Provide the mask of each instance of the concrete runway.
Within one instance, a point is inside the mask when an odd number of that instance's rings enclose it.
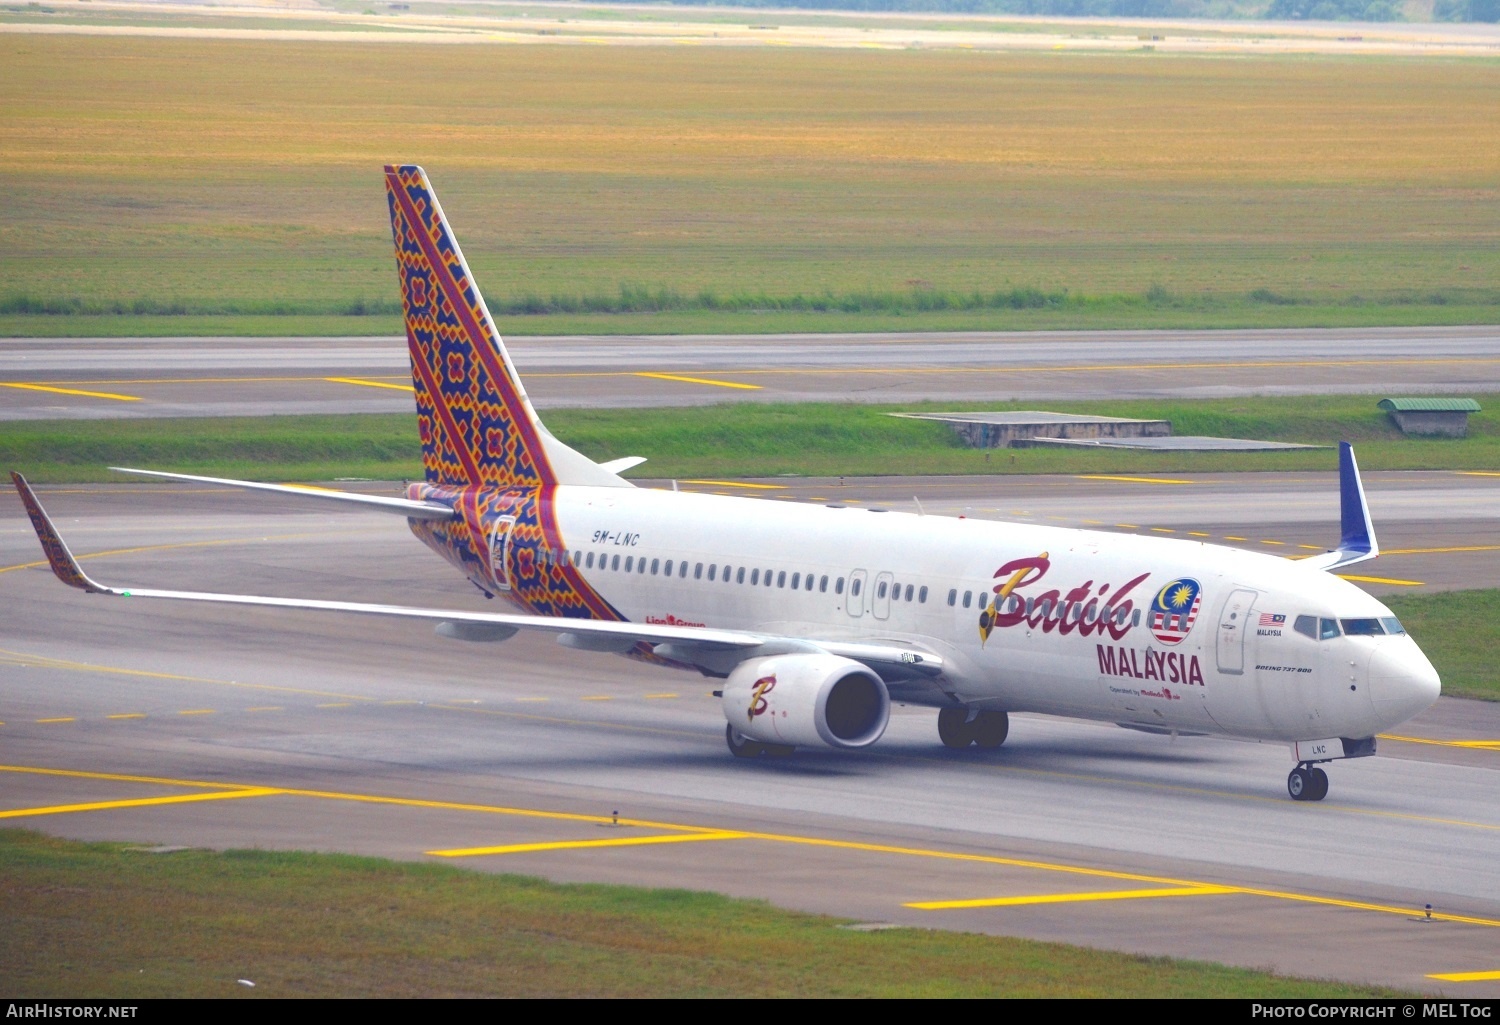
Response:
[[[61,835],[177,844],[342,850],[409,859],[441,856],[480,870],[718,890],[862,921],[1003,933],[1478,997],[1500,997],[1500,981],[1443,981],[1430,975],[1500,972],[1500,706],[1447,699],[1382,742],[1380,756],[1331,766],[1332,794],[1320,805],[1294,804],[1284,794],[1285,748],[1202,738],[1166,739],[1073,720],[1018,715],[1003,749],[957,755],[938,746],[931,710],[901,708],[876,749],[849,756],[817,751],[747,764],[728,757],[713,681],[521,637],[495,647],[442,640],[421,624],[97,598],[64,588],[46,570],[18,499],[4,498],[0,518],[0,818]],[[169,485],[45,487],[41,497],[89,570],[108,582],[478,609],[483,598],[414,540],[399,517],[308,508],[295,500]],[[1203,531],[1263,540],[1332,539],[1333,476],[1256,474],[1253,493],[1231,476],[1178,485],[1102,479],[804,481],[754,495],[909,506],[914,492],[930,511],[1019,509],[1033,517]],[[1361,567],[1373,575],[1443,575],[1470,587],[1497,539],[1499,477],[1380,473],[1367,481],[1385,547],[1485,549],[1392,556]]]
[[[516,337],[506,342],[539,408],[697,405],[733,401],[950,401],[960,408],[984,401],[1341,393],[1478,393],[1500,391],[1500,327],[1264,330],[707,336]],[[0,339],[0,420],[373,412],[411,412],[410,381],[404,341],[399,338]]]

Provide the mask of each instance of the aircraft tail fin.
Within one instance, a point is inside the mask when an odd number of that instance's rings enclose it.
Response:
[[[536,414],[423,169],[415,164],[385,167],[385,177],[412,370],[426,478],[431,483],[501,487],[568,484],[631,487],[628,482],[552,437]]]

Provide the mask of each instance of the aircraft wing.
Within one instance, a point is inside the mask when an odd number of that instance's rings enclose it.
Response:
[[[1352,447],[1348,442],[1340,442],[1340,481],[1341,537],[1338,549],[1303,560],[1310,565],[1329,571],[1376,558],[1380,554],[1365,494]]]
[[[534,630],[583,640],[573,645],[586,648],[617,642],[621,651],[636,642],[671,645],[675,652],[703,651],[750,657],[769,647],[788,645],[804,650],[819,650],[874,665],[897,665],[931,675],[942,671],[943,660],[935,654],[909,646],[783,637],[748,631],[499,613],[489,613],[352,602],[110,586],[92,579],[82,570],[23,476],[12,471],[11,476],[39,538],[53,572],[63,583],[90,593],[127,598],[149,598],[264,607],[314,610],[468,624],[480,624],[516,630]]]
[[[451,508],[440,503],[373,495],[357,494],[303,485],[283,485],[110,466],[112,471],[176,480],[223,485],[250,490],[257,490],[348,503],[379,511],[386,511],[421,520],[454,520],[459,515]],[[13,479],[19,476],[13,473]]]

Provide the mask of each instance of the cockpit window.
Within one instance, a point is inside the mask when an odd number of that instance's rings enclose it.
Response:
[[[1375,618],[1363,618],[1359,619],[1346,619],[1342,620],[1343,629],[1345,634],[1351,636],[1376,636],[1383,635],[1385,631],[1381,625],[1380,620]]]
[[[1387,634],[1397,635],[1406,634],[1404,628],[1397,617],[1392,616],[1390,617],[1381,617],[1380,622],[1384,627]]]
[[[1333,619],[1323,618],[1319,620],[1319,640],[1330,639],[1340,636],[1340,632],[1338,621]]]
[[[1298,615],[1294,623],[1294,630],[1314,640],[1318,639],[1318,622],[1317,617],[1306,615]]]

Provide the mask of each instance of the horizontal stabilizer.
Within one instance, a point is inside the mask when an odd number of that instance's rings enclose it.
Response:
[[[119,467],[109,467],[112,471],[183,481],[222,485],[244,489],[294,495],[300,497],[335,501],[362,506],[368,509],[396,513],[412,519],[446,521],[460,518],[454,509],[440,503],[383,496],[358,494],[302,485],[283,485]]]

